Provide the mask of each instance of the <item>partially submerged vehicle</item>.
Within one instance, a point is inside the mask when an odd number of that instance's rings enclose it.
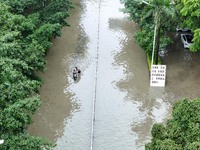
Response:
[[[181,40],[183,44],[184,48],[188,48],[193,44],[192,39],[193,39],[193,35],[191,34],[181,34]]]

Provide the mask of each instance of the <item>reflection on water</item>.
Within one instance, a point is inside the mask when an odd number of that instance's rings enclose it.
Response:
[[[133,35],[138,29],[137,24],[129,21],[128,16],[119,11],[123,7],[118,0],[111,0],[107,1],[99,0],[83,0],[80,2],[77,0],[73,0],[77,8],[72,11],[72,15],[68,20],[71,26],[70,28],[64,28],[62,32],[62,37],[55,40],[54,45],[49,52],[47,57],[48,63],[47,65],[48,69],[44,75],[40,75],[44,78],[45,83],[41,90],[41,95],[43,104],[38,113],[34,118],[34,122],[29,128],[30,133],[36,135],[43,136],[55,141],[57,145],[56,150],[89,150],[91,146],[92,119],[92,114],[95,114],[93,148],[93,150],[133,150],[131,149],[143,150],[145,144],[151,139],[150,132],[153,123],[158,122],[158,123],[165,122],[170,116],[171,107],[174,102],[183,97],[193,98],[199,96],[200,73],[199,58],[199,54],[192,54],[187,50],[183,49],[181,43],[172,45],[167,48],[162,58],[162,62],[167,65],[167,82],[165,88],[157,88],[149,87],[149,75],[145,52],[134,42]],[[72,78],[72,71],[75,66],[81,69],[81,76],[77,83]],[[179,41],[178,33],[175,37],[175,41]],[[93,111],[93,103],[95,100],[95,113]],[[94,75],[97,69],[97,76]]]

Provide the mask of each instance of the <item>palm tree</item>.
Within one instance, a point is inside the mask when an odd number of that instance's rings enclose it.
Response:
[[[173,16],[175,13],[173,5],[173,1],[171,0],[145,0],[147,1],[142,0],[141,2],[147,4],[150,8],[150,14],[152,11],[154,18],[154,26],[155,24],[154,33],[153,50],[152,59],[152,63],[153,65],[154,51],[156,52],[155,59],[155,63],[158,64],[158,56],[160,41],[160,30],[162,25],[162,21],[164,17],[169,16]]]

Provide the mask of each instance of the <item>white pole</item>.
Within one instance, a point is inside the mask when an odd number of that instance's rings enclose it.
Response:
[[[142,1],[142,3],[144,3],[148,5],[153,6],[153,5],[143,0]]]
[[[156,35],[157,27],[157,21],[156,21],[154,29],[154,36],[153,45],[152,56],[151,69],[152,67],[154,58],[155,44]],[[141,2],[146,4],[154,7],[154,6],[147,2],[143,0],[141,0],[143,1]],[[156,15],[155,17],[157,17]]]
[[[154,32],[154,36],[153,45],[152,58],[151,67],[153,64],[154,58],[155,44],[156,34],[157,26],[157,22],[155,25]]]

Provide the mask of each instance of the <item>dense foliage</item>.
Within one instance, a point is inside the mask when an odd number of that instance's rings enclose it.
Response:
[[[151,133],[153,137],[150,143],[149,143],[145,145],[146,150],[180,150],[184,149],[189,150],[195,150],[200,149],[200,99],[198,98],[193,100],[184,99],[176,103],[173,108],[172,117],[166,124],[167,125],[159,124],[154,124],[153,129],[152,127]]]
[[[139,45],[144,49],[147,54],[151,55],[152,53],[154,37],[154,25],[158,26],[157,27],[155,31],[156,35],[155,43],[156,55],[156,64],[158,60],[158,54],[159,50],[165,47],[170,41],[170,40],[167,35],[166,35],[168,31],[172,30],[172,26],[177,22],[177,14],[174,8],[175,7],[172,3],[171,5],[169,0],[149,0],[146,2],[138,0],[121,0],[124,4],[125,5],[125,9],[123,11],[130,14],[130,18],[140,25],[141,29],[135,36],[135,38]]]
[[[26,131],[28,125],[32,122],[31,118],[41,104],[41,101],[39,97],[39,89],[42,84],[42,80],[35,75],[35,71],[44,71],[46,62],[44,57],[48,49],[51,45],[51,41],[52,37],[59,36],[62,27],[69,24],[64,20],[69,16],[69,11],[72,7],[72,3],[67,0],[0,0],[0,22],[1,26],[0,31],[0,105],[0,138],[5,141],[0,147],[0,149],[11,149],[32,150],[45,148],[48,149],[54,145],[47,140],[29,135]]]
[[[172,0],[148,0],[144,1],[140,0],[121,0],[125,7],[124,12],[130,14],[130,18],[140,25],[141,29],[135,36],[135,38],[138,43],[148,54],[152,55],[153,43],[154,25],[157,24],[160,29],[160,33],[157,31],[158,38],[156,44],[157,50],[157,55],[159,50],[165,47],[169,44],[170,40],[167,35],[167,32],[175,31],[176,26],[190,27],[194,33],[194,38],[193,40],[194,44],[190,48],[193,52],[200,50],[200,0],[176,0],[174,4]]]
[[[177,8],[180,12],[181,16],[182,14],[183,26],[185,26],[190,27],[194,33],[193,45],[190,48],[190,50],[194,52],[199,51],[200,51],[200,0],[176,0],[177,2]]]

